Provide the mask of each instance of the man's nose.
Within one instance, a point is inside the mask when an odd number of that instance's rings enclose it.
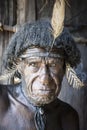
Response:
[[[39,77],[40,81],[43,85],[48,85],[50,82],[51,78],[48,67],[46,65],[42,67],[40,73]]]

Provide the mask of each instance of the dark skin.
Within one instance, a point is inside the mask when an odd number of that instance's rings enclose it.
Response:
[[[30,58],[26,58],[20,65],[20,72],[22,75],[22,83],[20,83],[16,85],[7,86],[3,85],[0,86],[0,130],[37,130],[35,124],[34,118],[36,110],[36,106],[41,107],[43,108],[46,118],[47,122],[46,126],[46,130],[79,130],[79,124],[78,115],[76,111],[71,107],[67,104],[57,99],[57,97],[59,93],[61,88],[61,84],[64,73],[64,63],[62,59],[55,60],[54,58],[46,58],[44,57],[40,58],[38,57],[36,61],[34,56]],[[44,53],[45,52],[41,49],[36,49],[38,48],[29,51],[33,52],[32,51]],[[31,87],[31,89],[28,88]]]

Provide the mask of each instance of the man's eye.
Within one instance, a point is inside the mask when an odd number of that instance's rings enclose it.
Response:
[[[57,64],[56,63],[52,63],[51,65],[50,63],[50,67],[56,67]]]
[[[38,67],[38,64],[33,62],[28,64],[30,65],[28,66],[37,67]]]

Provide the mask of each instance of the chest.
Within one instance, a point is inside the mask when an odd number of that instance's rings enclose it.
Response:
[[[38,130],[36,129],[35,120],[35,113],[27,109],[21,108],[20,107],[21,111],[17,109],[11,110],[11,109],[6,112],[8,113],[5,113],[4,118],[1,119],[0,124],[0,130]],[[55,115],[50,113],[47,113],[45,114],[46,118],[46,129],[44,130],[62,130],[61,127],[61,122],[60,117],[57,116],[59,115]]]

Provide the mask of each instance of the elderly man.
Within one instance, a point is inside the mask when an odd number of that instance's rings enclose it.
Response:
[[[76,66],[79,63],[80,59],[80,54],[78,49],[77,49],[74,41],[69,34],[65,28],[60,35],[60,36],[55,39],[55,42],[53,36],[52,29],[51,25],[49,21],[37,21],[37,22],[25,24],[12,38],[5,52],[3,60],[3,65],[6,70],[6,75],[3,75],[3,79],[5,77],[9,78],[13,76],[14,80],[12,85],[0,85],[0,130],[79,130],[79,121],[77,112],[69,105],[68,104],[61,101],[57,98],[59,93],[61,89],[61,83],[64,75],[65,73],[67,63],[68,64],[72,67]],[[20,83],[15,83],[16,78],[20,79]]]

